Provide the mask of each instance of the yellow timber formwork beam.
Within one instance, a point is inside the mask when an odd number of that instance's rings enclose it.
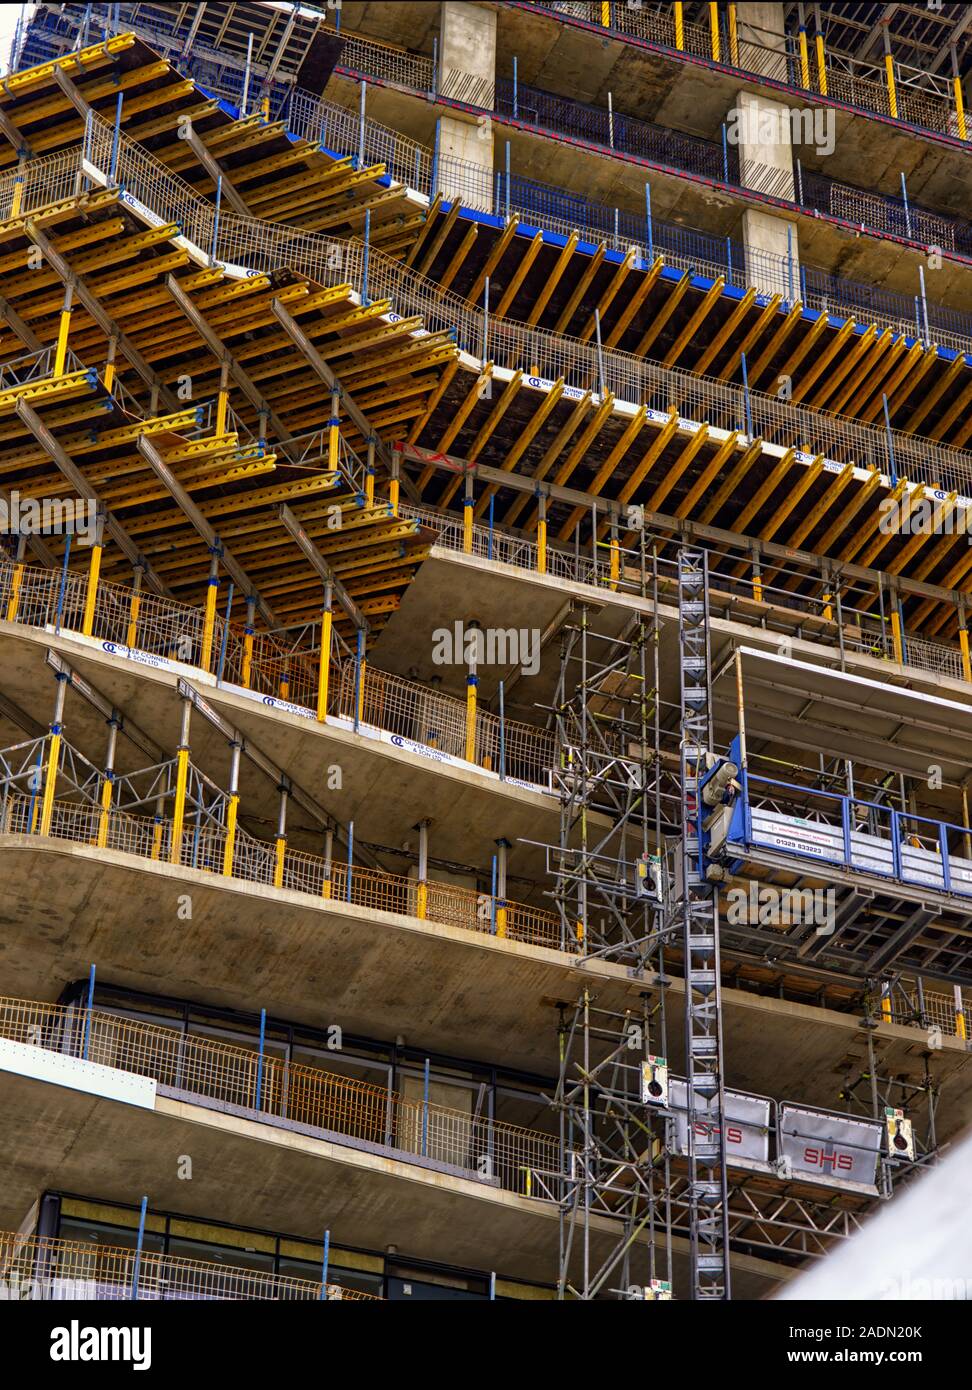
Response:
[[[758,538],[761,542],[769,542],[774,538],[785,521],[820,476],[823,469],[824,455],[818,455],[810,466],[803,466],[803,475],[797,480],[796,485],[789,489],[765,524],[760,528]],[[734,569],[733,574],[738,577],[746,573],[749,567],[748,563],[743,562]]]
[[[599,406],[554,476],[555,486],[565,486],[578,465],[610,418],[613,413],[615,401],[613,394],[609,392]],[[523,529],[530,531],[535,529],[538,518],[535,514]]]
[[[543,234],[538,231],[532,239],[521,260],[520,264],[514,272],[496,308],[495,312],[498,317],[504,317],[509,311],[543,245]]]
[[[942,612],[925,625],[938,605],[935,599],[927,598],[917,607],[912,618],[912,628],[925,630],[930,634],[937,632],[949,619],[951,615],[948,611]],[[964,547],[966,553],[957,560],[939,581],[941,587],[959,590],[962,582],[972,567],[972,549]],[[952,542],[954,537],[948,537],[943,539]]]
[[[738,444],[739,431],[733,431],[714,453],[686,494],[676,509],[675,516],[680,519],[689,517],[698,500],[710,487],[734,453]]]
[[[889,414],[892,419],[902,407],[934,364],[938,361],[938,349],[936,345],[932,345],[923,355],[921,362],[917,371],[896,388],[893,395],[889,397]]]
[[[459,433],[478,401],[491,385],[493,369],[493,363],[486,363],[467,391],[465,398],[453,415],[450,423],[443,432],[434,448],[439,453],[446,452],[453,441]],[[427,465],[422,471],[417,484],[417,490],[421,494],[434,474],[435,470],[432,465]]]
[[[755,461],[761,456],[763,448],[763,439],[755,439],[744,451],[713,495],[709,499],[704,508],[699,519],[704,524],[708,524],[718,514],[728,498],[734,495],[741,481],[751,469]]]
[[[776,373],[776,382],[788,380],[792,381],[794,375],[807,354],[828,327],[828,316],[824,313],[820,313],[810,328],[793,347],[789,355]]]
[[[838,558],[845,562],[853,561],[858,555],[862,555],[861,564],[869,563],[863,556],[868,554],[877,555],[889,541],[890,537],[880,531],[882,516],[880,510],[875,510],[872,515],[860,521],[854,534],[841,551]],[[899,503],[908,493],[907,479],[901,479],[889,495],[890,500]],[[870,540],[877,532],[877,541]]]
[[[439,289],[448,290],[475,244],[478,236],[478,225],[472,222],[451,260],[439,279]]]
[[[946,498],[939,501],[935,507],[927,527],[916,528],[915,532],[907,541],[896,557],[883,567],[884,571],[889,574],[900,574],[910,565],[920,549],[926,545],[931,537],[941,534],[944,526],[950,523],[952,517],[957,515],[957,505],[958,493],[953,491]]]
[[[892,345],[892,334],[890,329],[885,329],[875,341],[860,356],[848,376],[832,399],[828,401],[828,410],[840,414],[846,405],[859,390],[863,381],[868,377],[885,353],[889,351]]]
[[[511,473],[563,396],[565,387],[564,379],[560,377],[543,397],[540,405],[530,420],[520,432],[515,444],[501,464],[502,471]],[[490,499],[500,489],[495,483],[488,486],[474,509],[474,515],[477,519],[485,513]]]
[[[877,399],[878,407],[881,408],[882,383],[895,373],[906,351],[906,340],[900,336],[876,364],[873,372],[865,380],[847,403],[844,413],[856,418],[860,417],[867,403],[874,395]],[[912,354],[912,361],[916,361],[921,352],[920,345],[915,344],[917,351]]]
[[[872,397],[856,412],[862,421],[870,422],[883,413],[883,398],[887,396],[889,416],[890,416],[896,393],[900,387],[910,394],[916,381],[923,373],[923,364],[927,357],[932,357],[933,353],[926,353],[921,344],[916,343],[903,357],[884,382],[876,385]]]
[[[877,325],[870,325],[842,358],[809,396],[808,403],[815,408],[822,409],[831,395],[834,393],[855,367],[868,353],[877,335]]]
[[[651,442],[637,465],[620,490],[617,500],[620,506],[624,507],[633,499],[638,489],[651,472],[676,434],[678,427],[678,410],[673,408],[664,425]],[[607,529],[606,521],[601,528],[602,535]]]
[[[800,382],[794,387],[791,398],[794,404],[801,402],[818,380],[829,367],[834,358],[842,353],[856,326],[853,320],[847,319],[816,360],[801,376]]]
[[[460,204],[455,199],[450,210],[443,219],[442,224],[428,245],[416,266],[417,272],[422,275],[427,275],[440,250],[458,219]]]
[[[640,433],[647,416],[647,407],[642,404],[611,450],[586,490],[596,496],[600,495],[604,486],[611,478],[615,469]],[[558,533],[559,540],[568,540],[572,535],[577,525],[588,512],[588,507],[578,506],[572,510]]]
[[[555,323],[553,331],[557,333],[564,333],[577,308],[587,291],[606,253],[606,243],[600,242],[593,255],[588,258],[588,263],[584,271],[579,278],[577,284],[568,301]]]
[[[675,311],[688,289],[691,282],[691,272],[686,271],[671,291],[667,300],[643,334],[633,351],[636,356],[645,356]]]
[[[596,310],[591,313],[579,335],[581,341],[587,342],[594,334],[600,320],[602,335],[605,315],[624,284],[634,265],[637,255],[636,248],[630,248],[620,265],[616,268],[615,273],[602,295]]]
[[[902,429],[904,433],[915,433],[929,413],[947,392],[957,377],[966,367],[964,354],[957,354],[939,379],[922,398],[903,425]]]
[[[534,479],[539,482],[545,478],[568,442],[582,425],[591,408],[593,394],[588,390],[577,402],[564,423],[560,428],[539,462],[533,474]],[[523,491],[513,499],[504,517],[503,525],[512,526],[530,501],[529,495]]]
[[[830,476],[830,482],[824,494],[802,518],[787,538],[786,544],[793,548],[799,548],[821,522],[826,514],[843,493],[853,479],[855,468],[854,463],[848,463],[841,469],[840,473]]]
[[[734,350],[724,366],[716,374],[716,380],[726,380],[732,377],[740,367],[742,355],[746,353],[748,361],[751,350],[768,329],[776,315],[782,300],[781,294],[774,294],[763,309],[759,317],[747,332],[739,346]]]
[[[73,52],[66,56],[47,61],[25,70],[8,74],[3,80],[3,93],[12,99],[50,83],[57,68],[91,70],[113,63],[117,55],[133,47],[136,41],[134,33],[128,32]]]
[[[876,468],[871,470],[868,477],[854,495],[844,503],[839,513],[820,539],[815,544],[817,554],[828,555],[837,538],[846,530],[849,524],[871,499],[881,483],[881,474]],[[788,583],[787,587],[792,589],[800,580],[796,578]]]
[[[865,535],[873,533],[872,538],[864,550],[860,560],[860,564],[869,565],[880,556],[892,539],[890,535],[881,529],[880,519],[875,523],[868,522]],[[925,490],[922,484],[906,494],[905,503],[900,510],[903,525],[907,525],[907,520],[914,508],[923,498]],[[861,542],[866,537],[859,537],[852,550],[851,559],[856,553]],[[896,573],[891,564],[879,566],[886,573]],[[927,534],[919,533],[917,538],[919,545],[927,539]],[[873,605],[868,602],[867,607]]]
[[[715,280],[678,335],[663,359],[663,365],[670,367],[676,364],[680,356],[708,316],[721,294],[725,284],[724,278],[720,276]]]
[[[672,489],[681,478],[698,453],[708,440],[710,425],[706,422],[700,426],[684,446],[680,455],[656,486],[645,505],[648,511],[657,511],[662,505]]]
[[[729,529],[739,532],[744,532],[749,523],[753,519],[780,484],[784,482],[792,467],[796,450],[789,448],[757,489],[752,497],[739,512]]]
[[[490,251],[482,268],[466,297],[468,302],[478,304],[482,298],[487,278],[492,278],[500,264],[516,233],[519,222],[518,216],[514,215],[506,224]]]
[[[972,377],[952,404],[935,426],[928,432],[928,438],[934,441],[941,441],[958,419],[965,417],[972,398]]]
[[[513,403],[521,388],[524,374],[521,370],[517,370],[488,414],[486,419],[469,448],[465,454],[466,461],[471,463],[477,460],[481,452]],[[437,507],[446,508],[462,483],[463,478],[459,474],[447,483],[437,501]]]
[[[802,316],[803,306],[797,301],[788,312],[760,354],[748,367],[747,373],[750,387],[755,389],[762,374]]]
[[[527,324],[534,326],[538,324],[552,296],[559,285],[579,241],[579,235],[575,230],[570,236],[558,256],[553,268],[531,308],[526,320]]]
[[[657,282],[664,265],[663,258],[659,255],[642,277],[640,282],[605,339],[604,346],[609,349],[616,346],[640,309]]]
[[[441,193],[437,193],[427,212],[421,234],[416,239],[405,258],[405,265],[411,265],[415,262],[432,232],[435,218],[440,211],[443,201]]]
[[[724,324],[698,359],[690,368],[694,375],[704,375],[726,345],[734,336],[739,326],[749,311],[756,296],[756,288],[750,288],[736,305]]]

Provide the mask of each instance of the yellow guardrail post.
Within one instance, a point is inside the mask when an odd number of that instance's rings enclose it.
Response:
[[[325,587],[325,594],[323,611],[318,673],[317,704],[316,713],[318,722],[324,722],[326,716],[329,690],[330,655],[331,651],[333,618],[332,605],[332,587],[329,582]]]
[[[133,585],[129,606],[129,620],[126,635],[126,645],[130,648],[137,648],[137,633],[138,621],[141,604],[141,586],[144,569],[144,564],[138,563],[134,566]]]
[[[423,920],[427,919],[428,903],[428,838],[429,820],[423,820],[414,827],[419,833],[419,842],[417,872],[417,903],[416,914],[418,918]]]
[[[904,664],[903,630],[899,604],[896,591],[892,590],[891,595],[891,625],[894,660],[900,664]]]
[[[507,856],[510,843],[503,837],[496,839],[497,855],[496,916],[496,935],[503,938],[507,937],[508,927],[507,879]]]
[[[201,669],[208,673],[211,669],[217,597],[219,581],[218,564],[221,548],[217,541],[210,549],[210,566],[205,605],[200,663]]]
[[[467,649],[466,707],[464,755],[467,762],[476,763],[477,705],[477,689],[478,685],[477,662],[481,639],[481,625],[474,621],[469,626],[465,639]]]
[[[96,844],[102,850],[107,844],[110,813],[113,794],[114,766],[118,729],[121,721],[113,709],[109,725],[109,735],[101,797],[101,809]]]
[[[466,475],[463,508],[463,552],[470,555],[473,551],[474,498],[473,491],[473,476],[471,471],[467,471]]]
[[[737,22],[737,5],[731,2],[728,6],[728,21],[730,56],[730,60],[733,66],[739,67],[738,31]]]
[[[810,91],[810,76],[808,46],[805,26],[801,25],[799,31],[799,46],[801,81],[801,85],[804,90]]]
[[[714,62],[719,62],[721,57],[719,23],[718,7],[717,3],[709,3],[710,38],[711,44],[711,57]]]
[[[339,419],[340,391],[335,387],[331,393],[331,413],[327,423],[328,427],[328,471],[337,473],[339,466]]]
[[[884,35],[885,53],[884,57],[889,106],[889,111],[892,118],[897,118],[898,111],[893,58],[890,48],[890,39],[887,26],[884,27]]]
[[[620,572],[620,545],[616,518],[611,520],[610,527],[609,558],[609,586],[612,591],[617,592],[619,586]]]
[[[365,500],[366,506],[371,507],[374,503],[375,473],[375,436],[368,437],[367,446],[366,473],[365,478]]]
[[[892,1004],[890,986],[888,982],[883,982],[881,986],[881,995],[880,1010],[882,1021],[890,1023],[892,1020]]]
[[[250,688],[255,625],[255,617],[256,601],[255,597],[251,596],[246,599],[246,615],[244,631],[244,639],[241,672],[241,685],[246,689]]]
[[[230,743],[231,755],[226,821],[226,834],[224,848],[222,872],[224,877],[232,877],[233,871],[239,797],[238,791],[241,744],[235,739]]]
[[[968,682],[972,682],[972,662],[970,662],[970,650],[967,620],[967,609],[964,596],[960,595],[958,602],[958,632],[961,657],[963,678]]]
[[[66,673],[56,672],[57,685],[54,717],[50,726],[47,763],[46,767],[40,821],[39,833],[46,836],[50,833],[62,737],[64,704],[68,677]]]
[[[354,710],[354,725],[356,730],[362,720],[364,707],[365,684],[367,667],[365,643],[366,635],[364,628],[358,628],[356,639]]]
[[[283,882],[285,857],[287,844],[286,831],[286,824],[289,782],[284,777],[278,788],[280,796],[277,831],[275,843],[275,852],[273,884],[275,888],[282,888]]]
[[[827,96],[827,81],[824,44],[822,34],[818,31],[815,36],[815,45],[817,68],[818,90],[821,95]]]
[[[684,7],[680,0],[675,0],[674,9],[675,45],[679,51],[684,51]]]
[[[325,833],[325,844],[324,867],[322,885],[322,898],[329,899],[332,895],[332,871],[334,831],[329,827]]]
[[[547,532],[546,495],[541,491],[538,496],[537,550],[537,572],[544,575],[547,571]]]
[[[954,986],[955,1034],[958,1038],[964,1041],[968,1039],[968,1031],[963,996],[961,986]]]
[[[91,636],[93,627],[103,546],[104,511],[100,507],[96,525],[96,537],[91,549],[88,580],[82,623],[82,635]]]
[[[67,354],[69,332],[73,301],[73,287],[69,284],[66,289],[59,324],[52,375],[56,377],[64,374]]]
[[[177,753],[175,800],[172,824],[172,837],[169,862],[174,865],[179,865],[181,861],[181,850],[188,776],[189,754],[189,737],[192,702],[188,697],[184,697],[183,702],[180,742]]]
[[[16,555],[11,580],[11,587],[6,612],[6,621],[15,622],[18,616],[20,595],[24,570],[24,559],[26,547],[26,536],[21,533],[17,537]]]
[[[600,0],[600,6],[601,26],[607,28],[611,27],[611,11],[610,0]]]
[[[389,484],[389,497],[392,515],[398,518],[399,512],[400,490],[400,477],[399,473],[400,467],[398,452],[393,454],[391,465],[391,476]]]
[[[113,334],[109,339],[108,349],[103,379],[105,390],[112,394],[117,374],[116,368],[117,340]]]
[[[157,798],[155,813],[153,819],[152,844],[150,854],[150,859],[157,862],[160,858],[164,823],[164,804],[165,800],[164,795]]]
[[[226,435],[227,416],[229,397],[228,387],[229,381],[229,362],[224,359],[220,367],[220,377],[217,401],[215,428],[214,432],[216,436]]]
[[[953,87],[958,134],[960,139],[964,141],[968,139],[966,121],[961,84],[961,79],[956,75],[953,79]]]
[[[18,167],[12,197],[10,217],[14,218],[18,216],[21,209],[23,198],[24,168],[25,158],[21,157],[18,163]]]

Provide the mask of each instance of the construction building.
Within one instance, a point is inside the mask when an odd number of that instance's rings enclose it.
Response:
[[[972,585],[972,232],[969,215],[971,6],[346,0],[342,3],[38,4],[23,8],[0,92],[0,717],[0,1115],[0,1277],[23,1297],[331,1299],[760,1299],[778,1292],[929,1171],[970,1118],[967,989],[972,989],[972,708],[967,596]]]

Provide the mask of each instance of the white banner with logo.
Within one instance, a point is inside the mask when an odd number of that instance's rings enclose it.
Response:
[[[769,1159],[769,1132],[770,1102],[761,1098],[727,1090],[724,1094],[725,1119],[724,1132],[726,1151],[729,1161],[740,1158],[766,1163]],[[676,1112],[676,1148],[679,1153],[688,1153],[687,1085],[685,1081],[672,1079],[669,1086],[670,1108]],[[700,1138],[707,1138],[712,1127],[699,1117],[695,1123],[695,1133]]]
[[[789,1160],[793,1172],[817,1179],[824,1178],[875,1187],[877,1163],[883,1139],[883,1128],[880,1123],[783,1104],[780,1108],[780,1155]]]

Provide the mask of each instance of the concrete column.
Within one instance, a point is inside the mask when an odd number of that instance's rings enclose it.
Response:
[[[494,105],[496,52],[496,11],[491,8],[450,0],[444,0],[441,9],[438,68],[438,90],[441,95],[491,111]],[[490,117],[450,113],[440,118],[437,131],[437,190],[447,199],[459,198],[471,205],[491,209],[493,182],[493,132]]]
[[[796,200],[790,109],[786,104],[765,99],[747,92],[740,92],[727,122],[728,140],[737,147],[741,185],[778,198]],[[781,294],[790,303],[799,298],[799,260],[796,223],[775,213],[756,208],[747,208],[742,217],[742,236],[746,255],[748,280],[762,291]]]
[[[756,72],[780,81],[787,81],[784,5],[780,3],[737,3],[736,11],[739,57],[739,67],[747,71]]]

